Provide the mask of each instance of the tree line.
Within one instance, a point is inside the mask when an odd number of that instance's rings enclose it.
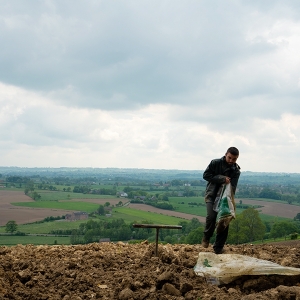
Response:
[[[74,229],[71,234],[71,244],[84,244],[94,242],[98,242],[102,238],[108,238],[112,241],[137,241],[144,240],[155,241],[156,231],[152,228],[137,228],[133,227],[134,222],[127,225],[123,219],[117,219],[112,221],[94,220],[90,220],[85,223],[81,223],[78,229]],[[164,229],[159,231],[159,237],[160,241],[170,243],[188,243],[189,239],[189,234],[194,230],[201,228],[203,232],[203,225],[195,218],[190,221],[182,221],[178,224],[182,226],[181,232],[176,231],[169,229]],[[149,224],[152,222],[143,221],[144,224]]]
[[[281,200],[285,201],[289,204],[296,203],[300,203],[300,186],[293,186],[289,185],[287,186],[275,185],[271,186],[249,185],[244,185],[240,184],[238,188],[236,195],[237,198],[259,198],[268,199]]]
[[[300,215],[298,220],[285,221],[263,222],[260,217],[258,211],[253,208],[247,208],[230,223],[229,232],[227,242],[230,244],[239,244],[248,243],[256,241],[263,241],[267,239],[288,238],[297,238],[300,227]],[[110,221],[101,221],[90,220],[86,223],[80,224],[79,229],[72,231],[71,243],[84,243],[97,242],[101,238],[109,238],[113,241],[124,240],[122,241],[135,240],[142,240],[147,239],[150,241],[155,241],[155,229],[145,228],[133,228],[134,223],[126,224],[122,219]],[[169,229],[164,229],[159,231],[159,235],[160,241],[173,244],[179,243],[194,244],[200,244],[203,236],[204,226],[196,217],[189,221],[182,221],[177,224],[182,226],[182,230],[176,231]],[[213,244],[215,236],[213,236],[211,241]],[[151,223],[146,221],[142,223]]]
[[[271,239],[275,240],[278,238],[293,239],[297,239],[300,228],[300,213],[295,220],[285,221],[263,222],[260,217],[258,211],[252,208],[248,208],[238,215],[230,224],[227,242],[230,244],[239,244],[248,243],[256,241],[263,241],[267,239]],[[77,229],[73,229],[54,231],[50,231],[49,234],[71,235],[70,240],[71,244],[83,244],[97,242],[102,238],[108,238],[112,241],[136,241],[145,240],[154,241],[156,233],[154,228],[137,228],[133,227],[134,222],[127,224],[123,219],[105,220],[99,220],[91,219],[84,223],[81,223]],[[181,221],[177,224],[183,227],[181,231],[166,229],[159,230],[159,238],[161,242],[175,244],[179,243],[194,244],[200,244],[203,236],[204,227],[196,217],[189,221]],[[13,234],[21,234],[17,231],[18,227],[15,221],[9,221],[6,225],[6,232]],[[45,222],[54,221],[56,218],[49,217],[44,220]],[[99,213],[105,210],[103,205],[99,209]],[[215,238],[213,235],[211,241],[213,244]],[[147,221],[143,221],[143,223],[152,223]]]

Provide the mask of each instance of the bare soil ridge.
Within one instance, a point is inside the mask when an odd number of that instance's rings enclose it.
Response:
[[[158,258],[154,254],[155,245],[147,243],[132,245],[120,243],[107,243],[71,246],[46,246],[20,245],[12,247],[0,247],[0,299],[32,300],[49,299],[77,300],[84,299],[131,299],[140,300],[144,299],[203,300],[229,300],[233,299],[250,300],[265,300],[300,299],[300,276],[281,276],[277,275],[265,276],[244,276],[227,285],[219,286],[210,284],[202,277],[195,275],[193,268],[196,264],[199,252],[212,251],[211,246],[206,249],[199,245],[159,245]],[[290,246],[284,245],[253,245],[225,246],[227,253],[241,254],[271,261],[282,265],[299,268],[300,264],[299,244]]]

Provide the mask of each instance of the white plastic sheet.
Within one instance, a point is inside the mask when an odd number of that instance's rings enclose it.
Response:
[[[263,260],[247,256],[235,254],[221,254],[217,255],[213,253],[209,252],[200,252],[198,258],[197,264],[194,268],[195,273],[198,275],[206,278],[208,282],[219,285],[220,284],[227,284],[233,281],[239,277],[245,275],[268,275],[272,274],[289,275],[300,275],[300,269],[298,268],[287,267],[265,260]]]

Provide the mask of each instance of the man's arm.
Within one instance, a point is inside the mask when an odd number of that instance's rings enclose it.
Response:
[[[222,184],[226,182],[226,176],[219,174],[218,173],[216,162],[215,160],[212,160],[206,169],[203,174],[203,179],[209,182],[220,184]]]
[[[238,181],[240,176],[240,172],[239,171],[235,173],[231,178],[231,184],[234,195],[235,194],[236,188],[238,184]]]

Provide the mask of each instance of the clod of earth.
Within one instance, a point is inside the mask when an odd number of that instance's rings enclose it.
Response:
[[[294,276],[281,276],[277,275],[261,276],[243,276],[230,284],[219,286],[208,283],[203,277],[195,275],[193,268],[196,263],[199,252],[212,251],[211,246],[205,250],[201,245],[159,245],[157,258],[155,254],[155,244],[144,243],[131,245],[119,242],[70,246],[44,246],[22,245],[11,247],[0,247],[0,299],[33,300],[47,299],[51,300],[62,299],[134,299],[138,300],[145,299],[178,299],[225,300],[234,299],[251,300],[258,299],[262,300],[267,299],[277,300],[282,299],[300,299],[300,275]],[[279,244],[251,245],[226,246],[227,253],[240,254],[268,260],[282,265],[299,268],[300,262],[299,244],[291,245]]]

